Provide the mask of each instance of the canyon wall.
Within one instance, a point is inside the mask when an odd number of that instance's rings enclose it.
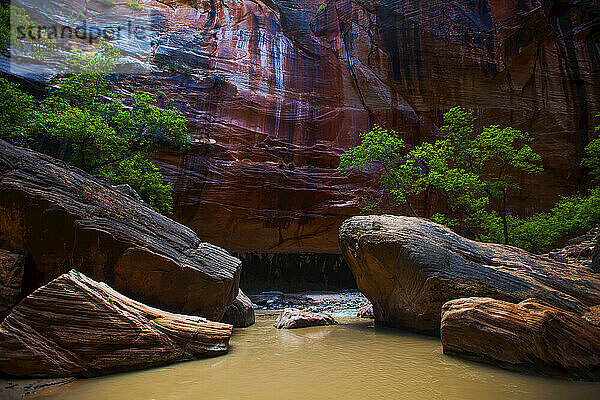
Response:
[[[159,89],[190,118],[194,145],[184,154],[165,151],[155,158],[175,187],[176,217],[206,239],[236,251],[338,253],[336,231],[343,219],[360,211],[357,200],[370,193],[362,187],[373,187],[378,180],[373,176],[342,177],[335,170],[341,152],[358,143],[358,133],[378,124],[397,130],[410,145],[436,137],[443,113],[456,104],[476,108],[480,124],[505,123],[528,131],[534,136],[533,148],[543,156],[545,173],[534,178],[522,177],[522,189],[513,200],[519,212],[527,214],[550,207],[560,194],[570,193],[581,184],[579,164],[583,148],[593,135],[594,114],[600,110],[600,8],[595,1],[462,0],[453,2],[441,1],[376,0],[278,1],[223,1],[197,2],[170,10],[168,41],[178,46],[159,46],[153,61],[176,60],[190,70],[170,67],[135,81],[141,87]],[[420,213],[431,213],[433,201],[421,201]],[[206,78],[193,72],[201,70]]]
[[[144,66],[149,73],[129,76],[123,90],[142,89],[158,93],[163,105],[178,107],[189,119],[193,145],[183,153],[166,150],[155,155],[155,160],[175,189],[175,218],[194,229],[201,238],[238,252],[339,254],[337,231],[343,219],[360,212],[359,198],[375,194],[376,175],[341,175],[335,170],[341,153],[358,143],[358,134],[376,124],[396,130],[410,146],[437,136],[443,113],[456,104],[475,108],[479,124],[502,123],[529,131],[535,139],[532,147],[542,155],[546,172],[533,178],[521,177],[521,190],[512,198],[516,211],[526,215],[550,207],[560,195],[578,190],[583,181],[579,165],[584,146],[594,136],[594,114],[600,111],[600,9],[598,0],[304,0],[189,0],[184,2],[141,0],[142,9],[114,2],[121,18],[146,18],[162,30],[143,60],[138,49],[121,46],[128,60]],[[424,216],[434,211],[435,198],[421,200],[417,210]]]

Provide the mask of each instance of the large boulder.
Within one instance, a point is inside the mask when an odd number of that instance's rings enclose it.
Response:
[[[337,325],[337,322],[333,317],[328,314],[322,313],[316,313],[304,311],[294,308],[287,308],[280,313],[275,323],[275,327],[279,329],[291,329],[315,326]]]
[[[212,322],[200,317],[173,314],[156,309],[130,299],[117,292],[104,283],[99,283],[76,271],[72,270],[35,291],[14,307],[0,326],[0,372],[19,377],[38,377],[91,376],[138,369],[226,353],[232,329],[231,325]]]
[[[462,237],[443,226],[424,219],[396,216],[362,216],[347,219],[340,229],[339,238],[341,249],[353,272],[359,288],[373,304],[376,322],[398,326],[432,334],[439,334],[441,306],[448,300],[465,297],[490,297],[517,303],[531,297],[535,297],[561,308],[579,313],[587,312],[589,306],[600,304],[600,278],[588,269],[558,262],[549,258],[532,254],[520,249],[508,246],[475,242]]]
[[[238,295],[232,304],[228,308],[223,317],[222,322],[230,324],[237,328],[243,328],[251,326],[255,323],[255,314],[252,302],[240,289]]]
[[[75,267],[93,279],[105,282],[121,292],[147,304],[171,311],[203,316],[218,321],[238,294],[241,262],[221,248],[200,241],[192,230],[161,215],[134,196],[105,183],[79,170],[50,157],[10,145],[0,139],[0,247],[26,256],[24,290],[26,294]]]
[[[518,304],[487,298],[467,298],[450,301],[444,305],[442,311],[441,336],[444,353],[459,355],[511,369],[531,371],[547,374],[563,374],[582,379],[600,379],[600,327],[593,325],[577,314],[559,309],[535,299],[529,299]]]
[[[24,269],[24,257],[2,249],[0,249],[0,318],[10,310],[17,302],[21,292]]]

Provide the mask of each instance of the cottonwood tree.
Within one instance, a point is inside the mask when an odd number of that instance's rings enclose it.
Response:
[[[444,125],[441,129],[442,138],[431,142],[424,142],[409,150],[397,133],[376,126],[370,131],[360,135],[361,143],[341,156],[339,169],[344,172],[354,169],[364,171],[376,168],[380,171],[381,192],[388,193],[396,205],[406,205],[412,215],[418,216],[409,198],[429,190],[437,193],[445,199],[446,210],[431,216],[433,220],[467,233],[477,239],[510,242],[510,236],[508,220],[510,212],[508,200],[510,191],[519,189],[517,174],[534,174],[542,171],[541,158],[528,144],[532,140],[528,133],[513,128],[494,125],[476,130],[474,111],[457,106],[444,114]],[[374,209],[373,204],[367,204],[366,209]]]

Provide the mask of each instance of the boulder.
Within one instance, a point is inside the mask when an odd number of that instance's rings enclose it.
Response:
[[[228,308],[223,317],[222,322],[231,324],[236,328],[244,328],[253,325],[255,322],[255,314],[252,302],[240,289],[238,295],[232,304]]]
[[[373,319],[375,318],[372,304],[368,304],[370,305],[365,306],[358,310],[357,315],[357,317],[362,318],[369,319]]]
[[[535,299],[528,299],[518,304],[487,298],[466,298],[450,301],[442,307],[441,337],[444,353],[458,355],[511,369],[530,371],[546,374],[566,375],[580,379],[600,380],[600,327],[593,325],[577,314],[562,310]]]
[[[8,312],[17,302],[21,292],[24,268],[24,257],[20,255],[1,249],[0,250],[0,318]]]
[[[600,236],[600,227],[596,227],[583,235],[569,239],[564,247],[554,249],[547,254],[551,258],[557,261],[589,267],[593,267],[592,265],[594,250]]]
[[[287,308],[279,315],[275,323],[275,327],[278,329],[290,329],[314,326],[336,325],[337,323],[333,317],[327,314],[321,313],[315,313],[303,311],[293,308]]]
[[[0,140],[0,248],[26,255],[24,290],[26,294],[75,267],[93,279],[105,282],[126,295],[143,302],[169,311],[202,316],[219,321],[238,293],[241,262],[221,248],[200,241],[192,230],[158,213],[130,193],[124,192],[56,159],[17,147]]]
[[[358,287],[373,304],[376,323],[398,326],[431,334],[439,335],[441,306],[446,302],[453,299],[466,297],[489,297],[517,303],[531,297],[535,297],[555,306],[578,313],[585,313],[590,306],[600,304],[600,277],[592,273],[589,269],[558,262],[548,257],[531,254],[523,250],[509,246],[476,242],[462,237],[443,226],[424,219],[396,216],[363,216],[347,219],[340,229],[339,238],[341,249],[356,279]]]
[[[106,284],[97,282],[76,271],[72,270],[35,291],[14,307],[0,326],[0,372],[17,377],[58,377],[73,376],[88,377],[117,372],[134,370],[227,353],[232,325],[212,322],[200,317],[168,313],[132,300],[115,291]]]

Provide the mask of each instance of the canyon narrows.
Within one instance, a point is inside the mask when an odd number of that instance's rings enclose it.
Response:
[[[0,4],[0,398],[20,398],[31,394],[48,399],[149,398],[283,398],[532,399],[598,399],[600,388],[600,0],[13,0]]]

